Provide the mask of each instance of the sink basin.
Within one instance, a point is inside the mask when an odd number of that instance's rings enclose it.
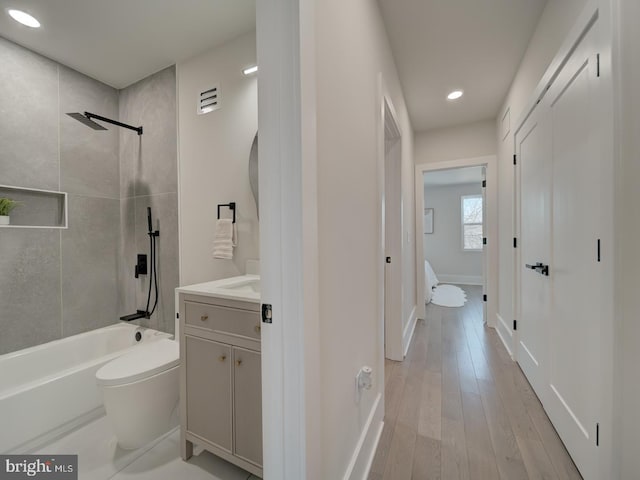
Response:
[[[225,290],[230,290],[236,292],[245,292],[260,293],[260,279],[252,279],[250,280],[242,281],[229,284],[222,285],[218,288]]]

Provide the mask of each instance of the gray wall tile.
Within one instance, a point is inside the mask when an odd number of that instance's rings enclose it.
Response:
[[[140,138],[134,132],[124,131],[120,133],[121,182],[121,197],[177,192],[177,138],[176,115],[176,72],[174,65],[120,91],[120,120],[136,126],[143,125],[144,133]]]
[[[68,336],[113,324],[117,321],[118,306],[117,277],[118,234],[120,219],[120,201],[116,199],[108,199],[69,195],[69,229],[62,232],[62,288],[63,310],[63,335]]]
[[[2,171],[2,184],[57,190],[59,186],[58,153],[58,71],[56,63],[0,37],[0,102],[0,171]]]
[[[157,240],[157,256],[159,297],[158,308],[147,325],[173,334],[174,328],[175,304],[174,291],[178,284],[179,277],[178,266],[178,221],[177,194],[171,193],[142,197],[136,197],[135,208],[136,242],[138,253],[149,253],[150,249],[147,224],[147,207],[151,206],[154,228],[160,231],[160,235]],[[137,301],[140,309],[145,307],[150,277],[140,278],[137,286]],[[152,293],[152,301],[156,295]]]
[[[0,345],[0,354],[112,324],[121,316],[145,307],[148,279],[134,279],[133,271],[137,253],[149,253],[145,207],[150,204],[162,234],[158,242],[160,296],[157,312],[151,320],[142,322],[171,333],[174,327],[174,289],[178,284],[177,157],[175,67],[168,68],[120,92],[5,40],[0,37],[0,82],[10,87],[0,90],[0,167],[3,172],[1,184],[69,191],[69,230],[0,229]],[[146,132],[141,138],[134,132],[108,126],[109,131],[94,131],[68,117],[65,113],[89,111],[136,125],[143,124]],[[54,202],[41,202],[40,197],[28,194],[24,199],[31,208],[15,212],[14,223],[50,223],[61,207]]]
[[[138,305],[137,300],[137,283],[140,281],[134,277],[137,254],[142,252],[137,251],[135,236],[135,197],[131,197],[120,200],[120,228],[118,270],[118,316],[135,313],[137,309],[142,309],[145,305]]]
[[[57,339],[61,337],[60,257],[60,230],[32,229],[0,229],[0,332],[0,354],[6,353]]]
[[[70,193],[115,198],[119,198],[120,187],[118,147],[120,128],[105,123],[106,131],[96,131],[69,117],[66,113],[86,111],[118,120],[118,91],[66,67],[60,66],[60,173],[61,189]]]

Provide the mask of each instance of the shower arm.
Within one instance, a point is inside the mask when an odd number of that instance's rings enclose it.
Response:
[[[143,135],[143,126],[136,127],[114,120],[95,114],[85,111],[84,114],[88,119],[94,119],[112,124],[121,127],[136,131],[139,135]]]

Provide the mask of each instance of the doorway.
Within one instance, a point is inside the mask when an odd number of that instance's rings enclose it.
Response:
[[[479,293],[480,298],[484,294],[485,288],[486,243],[485,238],[485,166],[466,167],[426,172],[423,175],[423,187],[421,191],[424,199],[423,220],[423,246],[424,258],[425,286],[424,296],[427,303],[432,302],[443,307],[461,307],[466,303],[468,294]],[[486,323],[486,309],[483,308],[482,320]]]
[[[425,164],[416,166],[416,254],[417,262],[418,318],[426,318],[426,305],[431,299],[433,280],[429,283],[427,272],[432,268],[439,283],[448,284],[476,285],[481,291],[483,319],[490,327],[495,327],[497,279],[497,198],[495,155]],[[481,215],[471,215],[473,207],[481,206]],[[465,218],[465,203],[468,214]],[[436,203],[430,204],[431,199]]]

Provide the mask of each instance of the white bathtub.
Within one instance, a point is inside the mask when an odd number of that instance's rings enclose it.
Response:
[[[169,334],[142,328],[129,324],[122,323],[0,356],[0,453],[24,453],[76,426],[77,424],[101,413],[102,402],[95,378],[96,371],[108,361],[134,348],[140,343],[156,341],[161,338],[171,338]],[[141,341],[137,342],[135,338],[136,330],[142,333]]]

